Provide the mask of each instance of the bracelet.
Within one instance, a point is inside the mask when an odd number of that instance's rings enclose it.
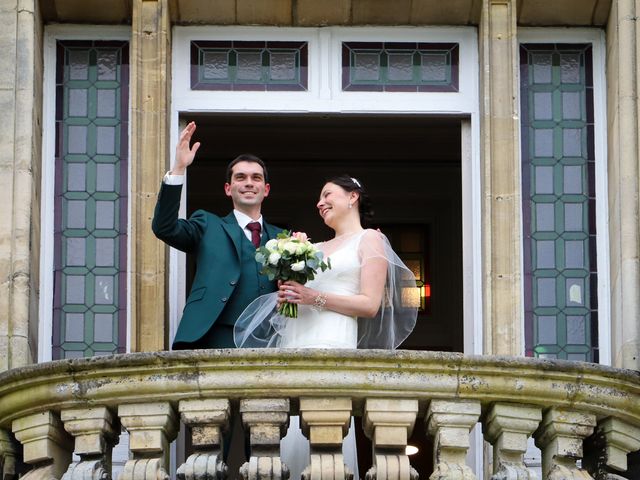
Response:
[[[312,303],[312,308],[317,311],[321,311],[324,310],[326,303],[327,299],[326,296],[321,293],[319,293],[315,298],[313,304]]]

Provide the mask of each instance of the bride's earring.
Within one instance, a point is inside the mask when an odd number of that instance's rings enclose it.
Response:
[[[349,210],[350,209],[351,209],[353,205],[350,203],[348,205]]]

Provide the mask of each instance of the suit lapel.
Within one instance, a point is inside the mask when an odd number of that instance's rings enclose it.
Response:
[[[266,235],[264,235],[261,244],[263,245],[265,244],[267,240],[274,239],[277,237],[278,230],[273,226],[263,221],[263,225]]]
[[[238,224],[235,216],[232,212],[221,220],[223,220],[222,226],[232,241],[235,247],[238,258],[241,258],[241,236],[243,233]]]

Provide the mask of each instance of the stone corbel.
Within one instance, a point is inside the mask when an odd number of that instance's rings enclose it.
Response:
[[[58,416],[50,411],[29,415],[12,421],[12,430],[16,438],[23,446],[23,460],[26,464],[33,465],[34,469],[21,478],[26,480],[59,478],[63,475],[71,461],[71,454],[73,447],[73,440],[64,429],[63,425]]]
[[[166,470],[169,444],[175,437],[177,433],[177,417],[170,403],[165,402],[147,403],[125,405],[119,405],[118,412],[122,425],[130,435],[130,443],[131,459],[127,461],[119,480],[168,480],[169,476]]]
[[[111,455],[113,447],[118,442],[120,430],[119,422],[106,407],[95,407],[93,408],[80,408],[64,410],[61,413],[61,419],[64,423],[65,430],[75,437],[75,448],[74,453],[79,456],[80,460],[71,464],[61,480],[111,480]]]
[[[352,402],[350,398],[334,398],[300,398],[300,410],[301,426],[303,433],[310,441],[311,463],[302,473],[302,480],[352,480],[354,475],[345,464],[342,452],[342,442],[348,431],[351,417]]]
[[[228,468],[223,459],[223,448],[222,433],[229,428],[230,410],[230,402],[226,399],[195,399],[193,400],[182,400],[179,404],[179,409],[182,421],[186,426],[190,427],[192,442],[195,451],[177,471],[177,479],[182,480],[222,480],[226,478],[228,473]]]
[[[469,400],[432,400],[429,406],[426,418],[427,431],[434,439],[435,460],[434,470],[429,480],[476,480],[475,474],[466,464],[465,460],[467,452],[470,446],[469,437],[470,431],[478,421],[481,411],[480,402]]]
[[[605,480],[624,479],[617,473],[626,472],[628,468],[628,454],[640,449],[640,429],[622,420],[612,417],[608,417],[599,423],[594,434],[585,445],[585,453],[584,466],[596,480]]]
[[[524,460],[524,455],[527,449],[527,440],[537,428],[542,418],[542,413],[539,407],[514,404],[495,403],[484,417],[483,422],[484,439],[493,445],[494,459],[494,474],[490,480],[535,480],[538,476],[526,467]]]
[[[363,422],[365,433],[372,441],[374,452],[374,464],[366,474],[367,480],[418,480],[418,473],[410,464],[406,451],[407,444],[415,423],[418,411],[418,401],[414,399],[367,399],[365,403]]]
[[[285,480],[289,478],[289,469],[280,459],[280,441],[285,433],[288,424],[290,404],[288,399],[245,399],[240,402],[240,411],[245,428],[249,433],[251,452],[250,460],[240,468],[240,475],[245,480]]]
[[[550,480],[594,480],[585,470],[577,467],[576,460],[583,458],[583,440],[592,434],[596,423],[596,417],[592,414],[553,407],[544,414],[543,421],[533,435],[537,446],[542,450],[542,466],[543,478]]]

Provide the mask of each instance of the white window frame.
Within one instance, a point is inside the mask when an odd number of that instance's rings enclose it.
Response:
[[[594,96],[594,112],[595,182],[597,207],[596,212],[596,242],[598,281],[598,335],[599,363],[603,365],[611,365],[611,333],[610,266],[610,246],[608,213],[607,134],[606,88],[606,37],[603,29],[589,28],[518,28],[518,44],[547,43],[592,44]],[[524,320],[524,305],[522,316]],[[522,266],[524,272],[524,262]]]
[[[43,47],[44,66],[43,77],[43,113],[41,201],[40,284],[38,342],[38,362],[50,361],[52,356],[53,291],[54,285],[54,218],[55,196],[55,155],[56,79],[57,55],[56,42],[60,40],[91,40],[95,41],[120,40],[131,42],[131,28],[126,26],[78,25],[45,25]],[[131,310],[130,295],[127,294],[127,330],[126,351],[130,352],[130,314]],[[130,263],[130,255],[127,257],[127,292],[131,292]],[[131,221],[128,225],[127,253],[131,251]],[[128,202],[128,218],[131,219],[131,202]],[[131,186],[129,181],[128,198],[131,198]],[[129,178],[131,178],[131,162],[129,162]]]
[[[175,149],[181,126],[179,122],[180,115],[199,112],[232,113],[366,113],[370,114],[387,113],[433,115],[454,115],[468,117],[462,122],[463,147],[462,168],[463,212],[463,269],[466,273],[463,279],[464,319],[464,353],[469,354],[482,354],[481,196],[478,32],[475,27],[330,27],[318,28],[174,26],[173,30],[172,63],[171,152]],[[274,92],[190,90],[191,59],[190,42],[196,40],[209,41],[224,40],[308,41],[308,91]],[[382,41],[389,42],[436,42],[459,43],[459,92],[343,92],[341,79],[342,63],[341,42],[358,41]],[[170,248],[169,263],[169,338],[174,337],[186,297],[185,286],[185,255]],[[180,215],[186,214],[184,189]]]

